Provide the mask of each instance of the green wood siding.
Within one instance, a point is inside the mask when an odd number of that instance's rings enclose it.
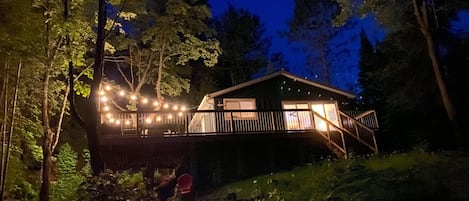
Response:
[[[339,94],[320,88],[309,85],[284,76],[279,76],[263,81],[244,88],[221,95],[214,98],[216,104],[223,104],[223,98],[256,98],[256,105],[258,110],[277,110],[282,109],[281,101],[298,100],[329,101],[331,100],[338,101],[338,105],[341,110],[347,108],[353,103],[353,99],[348,98],[343,95]],[[223,110],[223,107],[215,107],[216,110]]]

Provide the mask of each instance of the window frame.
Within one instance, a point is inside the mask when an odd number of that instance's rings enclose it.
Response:
[[[236,110],[241,110],[239,111],[246,110],[248,111],[257,110],[256,99],[254,98],[223,98],[223,110],[229,110],[227,111]],[[224,115],[224,119],[227,120],[257,120],[257,112],[225,112]],[[241,106],[241,102],[249,102],[254,107],[252,108],[246,109],[242,109]],[[229,102],[233,102],[238,103],[238,108],[227,108]]]

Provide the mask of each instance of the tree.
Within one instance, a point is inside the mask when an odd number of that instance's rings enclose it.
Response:
[[[439,146],[454,145],[449,136],[444,134],[451,128],[444,117],[448,118],[439,90],[438,83],[434,80],[435,73],[434,68],[428,68],[434,64],[430,59],[420,59],[428,57],[428,41],[422,37],[421,31],[417,29],[418,23],[415,19],[415,15],[413,7],[409,5],[412,1],[407,4],[399,4],[393,12],[399,13],[391,16],[398,16],[399,21],[394,18],[394,27],[383,42],[374,47],[367,43],[365,37],[362,37],[361,68],[359,81],[363,90],[362,96],[365,104],[376,108],[383,118],[383,124],[390,136],[395,136],[393,140],[387,139],[383,141],[403,145],[405,141],[409,145],[425,140],[431,145]],[[446,53],[441,50],[437,56],[446,80],[452,96],[459,102],[462,98],[459,92],[462,79],[456,79],[460,65],[454,65],[465,61],[460,57],[455,55],[456,42],[460,44],[461,40],[453,37],[449,32],[448,26],[452,15],[437,15],[438,17],[429,18],[434,20],[438,19],[438,29],[433,30],[433,35],[440,40],[434,44],[446,49]],[[464,111],[464,106],[458,103],[458,108]]]
[[[347,0],[340,1],[343,11],[337,19],[339,23],[351,16],[352,14],[357,13],[365,15],[372,11],[382,23],[387,25],[393,30],[398,30],[404,28],[408,28],[409,24],[418,29],[421,33],[422,38],[426,43],[425,47],[428,57],[431,62],[431,67],[433,71],[433,75],[437,84],[439,93],[445,109],[449,121],[454,123],[455,111],[447,91],[447,87],[442,72],[442,67],[436,50],[438,43],[435,38],[445,27],[439,26],[442,19],[438,16],[447,16],[443,18],[448,25],[448,16],[455,13],[456,10],[463,8],[463,6],[469,6],[461,1],[451,1],[446,3],[442,3],[438,1],[432,1],[432,2],[413,0],[410,1],[406,0],[394,2],[380,1],[366,1],[361,5],[356,5]],[[409,12],[413,13],[414,19],[405,18]],[[412,21],[416,23],[404,23]]]
[[[164,99],[163,95],[172,96],[180,95],[184,91],[189,92],[189,81],[190,70],[189,61],[199,61],[204,63],[208,67],[214,66],[220,53],[218,41],[212,37],[214,32],[207,26],[206,21],[210,15],[210,11],[205,4],[197,2],[190,3],[183,0],[170,0],[161,2],[155,2],[149,1],[145,3],[147,10],[143,12],[135,12],[136,16],[129,24],[134,30],[130,33],[118,36],[118,38],[126,37],[126,39],[121,41],[126,41],[123,52],[118,50],[115,56],[105,60],[123,62],[117,66],[119,72],[133,95],[138,95],[144,85],[154,86],[157,101],[161,103]]]
[[[212,26],[217,32],[217,38],[220,42],[223,53],[220,57],[218,63],[214,69],[215,77],[219,88],[226,88],[248,80],[250,79],[252,74],[257,72],[262,67],[266,67],[268,60],[267,52],[270,45],[270,39],[263,37],[264,27],[261,23],[258,16],[250,14],[247,10],[241,9],[237,9],[230,4],[222,16],[216,17],[212,22]]]
[[[306,63],[308,67],[308,74],[312,77],[319,77],[320,80],[330,85],[334,72],[349,70],[350,66],[346,68],[339,68],[340,66],[349,65],[350,62],[342,62],[343,59],[349,57],[350,51],[347,47],[348,41],[353,41],[351,38],[345,37],[343,33],[356,25],[350,21],[340,27],[334,27],[332,23],[335,17],[339,12],[339,6],[335,1],[329,0],[296,0],[294,15],[289,23],[289,32],[286,34],[290,42],[297,42],[302,44],[303,49],[306,53]],[[352,35],[351,37],[357,37]]]
[[[68,61],[73,60],[77,70],[85,69],[86,65],[84,56],[87,50],[86,46],[91,37],[91,28],[85,14],[84,1],[70,1],[39,0],[28,2],[3,1],[0,6],[6,12],[16,10],[3,18],[4,25],[0,30],[2,36],[0,50],[2,61],[11,61],[16,62],[22,59],[24,76],[18,90],[18,123],[16,127],[12,145],[13,155],[16,161],[24,163],[23,167],[17,173],[31,169],[37,161],[42,161],[41,200],[48,200],[52,164],[51,160],[52,154],[59,141],[59,137],[61,133],[63,120],[68,107],[66,98],[70,90],[65,80]],[[24,182],[29,182],[27,178],[18,177],[11,180],[12,184],[17,186]],[[41,138],[41,146],[36,145]],[[75,82],[78,77],[70,79]],[[80,94],[87,94],[83,90]]]

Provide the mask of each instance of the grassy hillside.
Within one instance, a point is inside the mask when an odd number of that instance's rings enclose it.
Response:
[[[226,185],[197,200],[215,200],[219,198],[237,197],[231,200],[290,200],[294,201],[311,200],[329,201],[354,200],[387,201],[401,200],[405,201],[420,200],[456,201],[469,200],[469,154],[450,152],[430,153],[418,150],[405,153],[399,153],[383,156],[378,156],[355,158],[348,160],[325,160],[319,163],[297,168],[287,172],[274,173]]]

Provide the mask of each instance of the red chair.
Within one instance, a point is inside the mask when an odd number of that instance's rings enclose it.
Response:
[[[179,190],[182,195],[190,193],[192,190],[192,185],[193,179],[191,175],[187,174],[182,174],[177,180],[177,186]]]

